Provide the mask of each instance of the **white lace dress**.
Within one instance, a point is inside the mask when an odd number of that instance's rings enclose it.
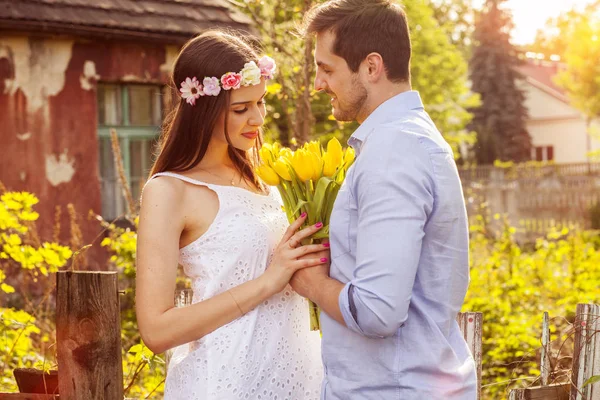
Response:
[[[165,388],[165,400],[217,400],[240,399],[291,400],[319,400],[323,374],[320,351],[320,338],[318,332],[310,332],[307,302],[287,286],[285,290],[267,300],[248,313],[195,342],[176,348],[169,364]],[[154,176],[170,176],[194,184],[208,187],[218,195],[219,211],[207,232],[198,239],[180,250],[180,262],[186,274],[192,281],[193,303],[205,300],[263,274],[275,248],[288,225],[277,190],[272,187],[270,195],[260,195],[238,187],[209,184],[171,173],[161,173]]]

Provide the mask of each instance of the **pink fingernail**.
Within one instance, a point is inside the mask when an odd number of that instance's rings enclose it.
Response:
[[[324,263],[328,261],[328,258],[321,258],[320,261]]]
[[[308,215],[306,214],[308,213],[304,212],[299,216],[302,218],[306,217]]]
[[[320,228],[323,227],[323,223],[321,222],[319,222],[316,224],[315,225],[316,228]]]
[[[323,246],[329,248],[330,247],[330,243],[323,243]]]

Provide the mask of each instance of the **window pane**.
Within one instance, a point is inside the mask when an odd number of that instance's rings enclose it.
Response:
[[[146,181],[151,168],[153,159],[152,156],[157,140],[156,138],[149,138],[147,139],[136,139],[130,141],[130,154],[131,188],[134,201],[138,201],[141,195],[141,190]]]
[[[538,161],[544,161],[543,154],[543,147],[536,147],[536,156],[535,160]]]
[[[122,121],[121,114],[121,98],[119,86],[111,85],[99,84],[97,90],[98,112],[98,125],[121,125]]]
[[[547,149],[547,161],[552,161],[554,160],[553,147],[554,146],[548,146]]]
[[[127,87],[129,94],[129,106],[130,124],[136,126],[156,126],[160,125],[161,119],[161,106],[160,87],[154,86],[131,85]]]
[[[100,180],[101,184],[101,193],[102,215],[106,220],[111,220],[124,213],[125,207],[123,196],[117,176],[116,168],[114,164],[113,153],[110,138],[100,138],[99,141]]]

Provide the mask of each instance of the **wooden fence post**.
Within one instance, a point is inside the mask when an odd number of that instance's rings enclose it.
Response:
[[[466,341],[475,361],[477,372],[477,400],[481,399],[481,386],[482,364],[482,332],[483,316],[481,312],[466,312],[464,313],[459,313],[457,319],[461,331],[465,340]]]
[[[600,305],[594,304],[578,304],[576,310],[574,348],[572,368],[572,379],[571,400],[600,400],[600,383],[597,383],[583,387],[584,383],[593,376],[600,375]]]
[[[542,336],[541,343],[542,341],[541,356],[540,364],[541,374],[541,386],[545,386],[549,385],[550,377],[551,370],[552,368],[550,360],[550,335],[549,320],[549,316],[548,312],[544,312],[543,317],[542,332]]]
[[[123,400],[123,381],[120,314],[117,279],[117,272],[57,272],[57,309],[56,321],[60,400]]]

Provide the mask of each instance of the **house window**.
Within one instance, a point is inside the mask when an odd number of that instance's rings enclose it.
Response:
[[[535,146],[532,150],[532,159],[536,161],[553,161],[554,159],[554,151],[553,146]]]
[[[152,155],[159,135],[162,114],[161,97],[161,87],[153,85],[137,85],[99,84],[97,90],[98,120],[99,148],[99,165],[102,200],[102,216],[108,220],[112,220],[125,214],[127,209],[118,178],[118,172],[113,160],[113,154],[110,135],[110,131],[113,127],[117,132],[122,155],[125,176],[128,180],[134,201],[139,199],[142,186],[146,181],[153,159]]]

